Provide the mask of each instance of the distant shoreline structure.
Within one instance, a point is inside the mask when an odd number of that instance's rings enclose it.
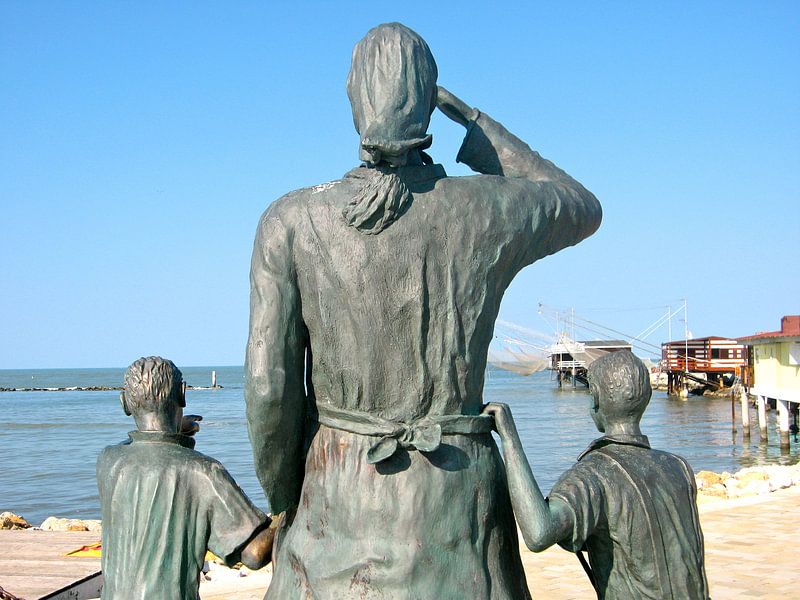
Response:
[[[121,384],[124,377],[124,369],[97,368],[93,369],[18,370],[0,370],[0,392],[97,392],[120,391],[125,390]],[[223,386],[218,384],[217,371],[221,367],[189,367],[184,370],[183,380],[204,381],[204,371],[210,370],[210,386],[187,384],[186,390],[212,390],[223,389]],[[81,382],[85,385],[68,385],[74,382]],[[59,377],[58,372],[62,373]]]
[[[46,387],[40,388],[34,387],[12,388],[0,387],[0,392],[54,392],[77,391],[120,391],[124,389],[122,386],[114,386],[110,387],[102,386],[91,386],[87,387],[73,386],[67,387]],[[204,386],[195,386],[187,385],[186,390],[204,390],[223,389],[222,385]]]

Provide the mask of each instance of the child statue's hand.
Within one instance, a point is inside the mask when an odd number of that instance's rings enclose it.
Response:
[[[503,403],[493,403],[486,404],[481,413],[491,415],[494,419],[495,429],[499,435],[503,438],[513,435],[516,431],[511,411],[508,405]]]
[[[260,569],[271,561],[273,554],[273,548],[282,536],[281,530],[286,526],[286,512],[271,518],[270,523],[267,528],[263,529],[243,548],[240,556],[242,563],[254,570]]]
[[[188,436],[193,436],[200,430],[199,422],[204,418],[200,415],[183,415],[179,433]]]

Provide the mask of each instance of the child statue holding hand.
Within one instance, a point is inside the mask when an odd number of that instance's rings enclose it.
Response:
[[[185,389],[181,373],[171,361],[156,357],[140,358],[130,366],[125,375],[125,390],[121,395],[124,412],[134,418],[138,429],[129,433],[129,442],[107,447],[98,458],[97,473],[103,524],[102,549],[102,568],[104,575],[103,599],[194,600],[198,598],[199,578],[207,548],[230,565],[240,562],[255,570],[269,563],[275,529],[270,527],[270,519],[251,502],[221,464],[193,449],[198,417],[183,417]]]
[[[592,401],[590,413],[599,431],[605,434],[580,455],[576,464],[561,476],[547,498],[543,497],[526,457],[508,405],[488,404],[483,411],[494,416],[496,429],[502,442],[512,505],[526,545],[532,551],[539,552],[557,543],[567,550],[579,553],[587,549],[590,565],[585,566],[600,599],[645,599],[704,600],[708,598],[708,588],[704,566],[704,546],[696,506],[696,486],[691,468],[683,457],[651,448],[638,424],[652,394],[649,373],[641,361],[628,351],[619,351],[600,358],[590,365],[588,371]]]

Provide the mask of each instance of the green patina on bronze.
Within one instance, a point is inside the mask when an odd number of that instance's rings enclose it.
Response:
[[[241,560],[255,569],[268,562],[274,530],[266,529],[270,522],[267,516],[254,506],[220,463],[194,450],[197,416],[183,417],[184,400],[181,373],[172,362],[157,357],[138,359],[125,374],[125,391],[121,397],[125,412],[134,417],[138,430],[130,432],[128,442],[107,447],[98,458],[97,475],[103,526],[102,541],[103,599],[197,600],[199,577],[207,548],[230,565]]]
[[[685,459],[667,452],[651,449],[647,437],[640,432],[639,422],[651,396],[649,373],[641,361],[627,350],[606,355],[590,365],[588,372],[592,399],[591,414],[599,430],[606,434],[591,444],[572,468],[562,475],[547,499],[543,497],[530,468],[508,407],[500,404],[488,404],[486,413],[493,415],[502,441],[513,507],[525,541],[531,550],[540,551],[556,543],[573,552],[587,551],[590,565],[587,569],[600,599],[613,600],[636,598],[656,600],[705,600],[709,596],[704,564],[704,546],[696,506],[696,487],[692,471]]]
[[[487,352],[503,293],[521,268],[592,235],[601,221],[600,204],[590,192],[484,113],[471,108],[436,83],[437,69],[427,45],[418,35],[397,23],[373,28],[355,49],[348,86],[363,164],[338,181],[295,191],[272,203],[259,222],[252,258],[250,332],[246,358],[248,423],[257,472],[274,513],[289,511],[295,517],[277,541],[274,576],[266,598],[524,599],[529,597],[517,544],[517,535],[501,458],[481,412]],[[434,106],[468,129],[458,159],[482,175],[451,178],[424,153],[432,141],[426,130]]]

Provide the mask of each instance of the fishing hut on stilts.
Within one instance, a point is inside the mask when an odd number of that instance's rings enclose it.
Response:
[[[734,339],[715,336],[674,341],[662,344],[662,368],[667,374],[667,390],[670,395],[687,396],[690,388],[703,390],[710,389],[717,391],[733,385],[737,377],[741,377],[748,365],[748,352],[746,346]]]
[[[557,342],[550,347],[550,364],[549,369],[555,372],[559,388],[569,384],[574,388],[580,384],[588,388],[587,369],[589,364],[604,354],[621,350],[632,350],[632,345],[624,340],[606,340],[574,341],[563,335]]]

